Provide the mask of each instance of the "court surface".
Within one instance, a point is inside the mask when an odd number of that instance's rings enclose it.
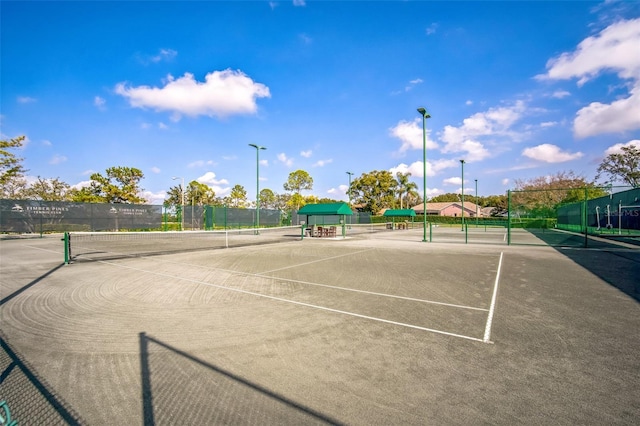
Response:
[[[60,236],[0,240],[1,267],[0,318],[0,395],[19,424],[293,424],[637,424],[640,417],[640,250],[614,246],[592,249],[506,246],[503,231],[486,236],[497,241],[474,244],[421,242],[422,229],[360,238],[308,238],[281,243],[140,257],[114,256],[106,260],[80,261],[64,266]]]

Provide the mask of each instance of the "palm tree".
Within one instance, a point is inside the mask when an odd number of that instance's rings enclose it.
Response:
[[[402,210],[403,204],[403,194],[407,194],[408,196],[415,197],[418,195],[417,192],[418,187],[414,182],[410,182],[409,179],[412,173],[407,173],[397,172],[396,174],[398,185],[398,190],[400,202],[400,207]]]

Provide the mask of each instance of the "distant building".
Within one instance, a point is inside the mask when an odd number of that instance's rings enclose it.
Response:
[[[462,217],[462,203],[457,201],[455,202],[426,202],[426,214],[436,216]],[[464,217],[476,217],[476,211],[478,217],[484,217],[483,212],[481,208],[474,203],[468,202],[464,202]],[[423,215],[423,205],[422,203],[411,208],[418,214]]]

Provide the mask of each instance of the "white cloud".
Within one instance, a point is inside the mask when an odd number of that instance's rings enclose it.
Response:
[[[631,81],[628,97],[614,101],[610,104],[594,102],[578,111],[574,123],[574,133],[578,139],[599,134],[621,132],[640,128],[640,55],[638,51],[640,44],[640,18],[631,20],[621,20],[609,26],[596,35],[582,40],[574,52],[565,52],[547,62],[547,73],[536,77],[541,80],[551,79],[558,80],[577,78],[579,87],[605,72],[614,72],[622,79]]]
[[[32,97],[26,96],[18,96],[17,98],[17,102],[21,104],[24,104],[36,102],[36,99]]]
[[[313,39],[311,37],[304,33],[302,33],[298,35],[299,40],[304,44],[307,45],[311,44],[313,41]]]
[[[293,159],[287,157],[285,153],[281,153],[277,155],[278,162],[279,161],[289,167],[292,166],[293,162]]]
[[[187,165],[188,168],[195,168],[208,166],[215,165],[214,161],[210,160],[204,161],[206,160],[197,160],[193,162],[192,162]]]
[[[158,124],[158,128],[162,130],[167,130],[168,128],[168,126],[162,122],[159,122]]]
[[[48,146],[46,147],[52,146],[52,142],[48,140],[43,140],[42,143],[43,146]]]
[[[153,192],[147,190],[140,192],[140,196],[145,199],[148,204],[151,204],[158,205],[163,203],[167,195],[166,191]]]
[[[225,195],[230,192],[229,182],[225,179],[216,179],[216,176],[214,172],[206,172],[205,174],[197,178],[196,181],[200,183],[204,184],[212,188],[217,196],[221,196]]]
[[[629,97],[615,101],[610,104],[605,104],[598,102],[594,102],[579,110],[574,121],[574,134],[579,138],[583,138],[604,133],[613,133],[636,129],[640,128],[640,79],[631,91]]]
[[[390,136],[400,139],[402,143],[398,152],[403,153],[410,149],[417,150],[423,150],[423,139],[422,118],[419,117],[410,122],[402,120],[396,126],[389,129]],[[434,141],[430,139],[431,130],[427,126],[425,133],[427,150],[431,149],[435,149],[439,146]]]
[[[421,178],[424,176],[423,161],[416,161],[409,165],[402,163],[388,170],[394,177],[397,172],[406,173],[410,173],[413,178]],[[447,160],[441,159],[434,162],[427,161],[426,168],[426,174],[428,177],[436,175],[447,168],[455,167],[460,163],[456,160]]]
[[[95,96],[94,99],[94,106],[101,110],[104,110],[106,104],[106,100],[103,98],[99,96]]]
[[[467,100],[465,103],[465,105],[470,106],[474,103],[473,102],[472,100]]]
[[[78,189],[78,190],[86,187],[90,187],[93,181],[89,180],[85,181],[82,181],[76,184],[72,185],[71,186],[72,189]],[[92,171],[91,173],[93,173]]]
[[[558,90],[551,94],[552,99],[553,98],[560,99],[570,96],[570,92],[569,92],[565,90]]]
[[[427,27],[425,31],[426,35],[431,35],[435,33],[438,27],[438,25],[437,23],[433,23],[428,27]]]
[[[151,61],[154,62],[159,62],[163,60],[170,60],[177,56],[177,51],[176,51],[172,49],[160,49],[160,52],[156,55],[151,57]]]
[[[461,185],[462,181],[463,180],[459,177],[452,177],[443,180],[443,184],[448,185]]]
[[[514,123],[521,118],[525,110],[525,105],[523,101],[517,101],[513,106],[494,108],[490,108],[488,111],[477,113],[463,120],[463,125],[456,127],[449,125],[445,126],[441,138],[446,144],[441,151],[444,153],[463,153],[464,159],[468,162],[478,161],[488,157],[490,154],[479,139],[483,138],[502,137],[508,136],[511,140],[518,139],[520,136],[515,132],[510,129]]]
[[[502,178],[501,184],[505,186],[509,184],[510,183],[510,179],[508,178],[504,178],[503,180]]]
[[[300,155],[305,158],[310,158],[312,155],[312,150],[306,150],[308,151],[304,151],[300,152]]]
[[[615,70],[622,79],[637,79],[640,74],[640,55],[638,55],[638,47],[640,43],[640,18],[630,20],[622,20],[609,26],[595,36],[589,37],[580,42],[575,52],[569,53],[565,52],[555,58],[550,59],[547,63],[548,72],[544,75],[537,76],[538,79],[564,79],[579,78],[578,85],[580,86],[596,76],[604,70]]]
[[[171,118],[176,121],[180,119],[181,115],[196,116],[200,115],[222,117],[237,114],[254,114],[257,110],[256,98],[270,97],[269,88],[261,83],[257,83],[240,71],[233,71],[229,69],[222,71],[215,71],[206,75],[204,82],[197,82],[192,73],[186,73],[178,79],[168,76],[168,80],[162,88],[145,86],[131,87],[124,83],[117,84],[115,88],[116,93],[128,99],[131,106],[138,108],[149,108],[159,111],[171,111],[173,114]]]
[[[49,164],[55,165],[60,164],[67,161],[67,157],[62,155],[57,154],[53,156],[49,162]]]
[[[155,167],[155,166],[151,168],[151,171],[156,174],[160,173],[161,171],[161,169],[157,167]]]
[[[548,122],[544,122],[540,123],[540,127],[545,128],[553,127],[558,125],[559,123],[555,121],[550,121]]]
[[[154,55],[144,54],[140,54],[136,55],[139,62],[145,65],[148,65],[152,63],[158,63],[164,61],[170,61],[177,56],[178,52],[172,49],[163,48],[158,51],[158,53]]]
[[[543,144],[533,147],[524,149],[522,153],[523,156],[536,160],[548,163],[559,163],[574,160],[582,157],[583,153],[580,152],[572,153],[566,151],[562,151],[558,146],[550,144]]]
[[[333,162],[333,159],[330,159],[326,160],[320,160],[316,162],[313,166],[314,167],[322,167]]]
[[[424,81],[423,80],[419,78],[415,78],[417,79],[411,80],[408,82],[410,83],[405,86],[404,90],[400,90],[394,91],[393,90],[392,95],[399,95],[397,94],[408,92],[412,90],[416,85],[420,84]]]
[[[306,6],[306,1],[304,0],[293,0],[293,5],[296,6]]]
[[[608,155],[617,153],[621,153],[621,148],[623,147],[627,147],[634,146],[640,149],[640,140],[632,140],[628,142],[623,144],[624,143],[619,143],[612,146],[605,150],[605,155],[609,156]]]

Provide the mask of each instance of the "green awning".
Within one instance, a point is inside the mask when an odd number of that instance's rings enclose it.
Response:
[[[309,216],[320,215],[352,215],[353,213],[349,207],[347,203],[328,203],[324,204],[309,204],[302,207],[298,212],[299,215],[305,215]]]
[[[411,209],[389,209],[389,210],[384,211],[383,216],[392,217],[415,217],[416,215],[415,210]]]

